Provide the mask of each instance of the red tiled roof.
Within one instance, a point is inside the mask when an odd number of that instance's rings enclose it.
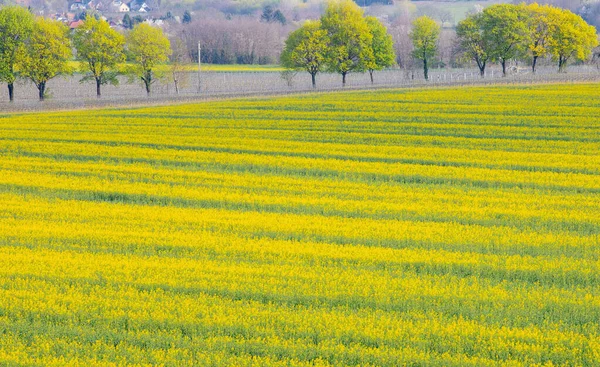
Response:
[[[84,24],[84,21],[82,20],[77,20],[79,21],[74,21],[69,23],[69,28],[71,29],[75,29]]]

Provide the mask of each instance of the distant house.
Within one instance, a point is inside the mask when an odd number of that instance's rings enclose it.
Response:
[[[69,9],[70,11],[75,12],[82,11],[86,9],[86,5],[84,4],[83,4],[82,0],[76,0],[70,4]]]
[[[91,10],[100,10],[102,6],[101,6],[102,4],[98,1],[91,0],[93,1],[89,1],[86,5],[86,9]]]
[[[118,12],[124,13],[130,11],[130,9],[129,5],[120,1],[114,1],[111,5],[113,9],[114,9]]]
[[[129,3],[130,10],[133,12],[147,12],[151,11],[151,8],[147,5],[145,1],[141,0],[134,0]]]

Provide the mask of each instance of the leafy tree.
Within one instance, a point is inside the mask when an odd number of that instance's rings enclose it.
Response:
[[[285,16],[279,9],[275,10],[271,5],[268,5],[263,8],[263,11],[261,15],[261,21],[268,23],[278,22],[283,25],[287,24],[287,20]]]
[[[89,17],[87,21],[75,31],[73,38],[74,45],[77,51],[77,59],[81,61],[81,70],[88,73],[81,81],[94,80],[96,84],[97,97],[101,97],[101,86],[109,83],[114,85],[118,85],[117,72],[115,69],[118,63],[122,62],[126,59],[123,52],[125,41],[124,36],[112,29],[106,21],[102,20],[98,20],[93,17]]]
[[[412,32],[410,34],[414,47],[412,55],[416,58],[423,61],[424,75],[425,79],[428,80],[428,72],[429,68],[428,64],[429,60],[435,56],[437,52],[439,36],[441,31],[440,26],[431,18],[427,16],[423,16],[414,20]]]
[[[483,37],[485,38],[487,45],[486,49],[491,61],[499,61],[502,66],[503,76],[506,76],[506,62],[523,54],[523,46],[528,34],[527,25],[527,13],[524,6],[509,4],[497,4],[486,8],[482,14],[482,19]]]
[[[559,72],[565,72],[569,60],[573,58],[582,61],[588,59],[591,55],[592,51],[598,44],[598,40],[595,28],[589,25],[579,16],[567,10],[561,10],[557,16],[557,20],[551,23],[557,25],[552,27],[552,35],[548,41],[548,49],[554,60],[559,62]]]
[[[72,56],[72,52],[70,42],[68,35],[69,30],[65,25],[60,22],[39,17],[35,21],[32,33],[28,40],[25,43],[23,55],[19,59],[18,65],[24,77],[29,78],[38,88],[40,101],[44,101],[46,90],[46,85],[49,80],[61,74],[66,74],[71,72],[68,63]]]
[[[535,73],[538,59],[547,55],[548,53],[548,42],[552,35],[553,29],[556,25],[557,14],[561,10],[548,5],[541,6],[536,3],[528,5],[527,10],[529,14],[528,23],[529,34],[526,41],[527,50],[532,57],[532,72]]]
[[[356,71],[360,72],[365,71],[367,67],[373,58],[372,40],[372,36],[367,23],[363,17],[362,10],[353,2],[349,0],[339,0],[341,1],[329,3],[324,15],[321,18],[321,23],[323,28],[327,33],[330,40],[327,56],[327,62],[329,69],[342,75],[342,85],[345,86],[347,73]]]
[[[25,9],[17,6],[8,6],[0,9],[0,81],[8,83],[9,100],[14,102],[14,82],[16,81],[17,75],[15,68],[20,54],[23,50],[24,41],[29,38],[33,30],[34,24],[34,19],[31,13]]]
[[[141,79],[149,96],[151,92],[151,86],[155,80],[155,67],[159,64],[166,62],[171,52],[170,42],[161,29],[143,23],[134,27],[127,37],[127,48],[131,55],[134,61],[134,65],[129,70],[130,74]]]
[[[133,29],[134,24],[133,21],[129,15],[130,14],[125,14],[123,17],[122,23],[124,28],[129,29]]]
[[[274,10],[272,6],[270,5],[268,5],[264,7],[260,18],[262,20],[260,21],[266,22],[268,23],[272,21],[274,13]]]
[[[481,77],[485,77],[485,69],[490,58],[489,49],[489,39],[484,37],[482,23],[482,13],[477,13],[469,16],[458,24],[456,31],[460,49],[464,55],[466,57],[474,60],[479,68]]]
[[[329,40],[327,33],[321,26],[320,21],[307,21],[302,27],[291,33],[286,41],[285,47],[281,56],[281,62],[283,66],[289,69],[300,70],[305,70],[311,75],[313,88],[316,88],[316,75],[324,68]]]
[[[386,28],[377,18],[369,16],[365,18],[371,34],[372,36],[372,41],[371,46],[373,54],[373,59],[368,63],[367,68],[370,75],[371,83],[374,83],[373,74],[374,70],[382,70],[395,64],[396,57],[393,45],[393,39],[388,33]]]
[[[287,19],[283,13],[278,9],[273,14],[273,20],[274,22],[278,22],[282,25],[286,25],[287,23]]]
[[[183,15],[182,19],[182,23],[184,24],[188,24],[191,23],[192,19],[191,13],[187,10],[186,10]]]

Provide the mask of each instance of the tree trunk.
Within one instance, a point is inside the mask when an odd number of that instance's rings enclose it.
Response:
[[[503,77],[506,77],[507,76],[506,69],[506,60],[504,59],[503,58],[501,62],[502,68]]]
[[[428,69],[428,62],[426,58],[425,57],[423,61],[424,67],[424,77],[427,82],[429,80]]]
[[[342,86],[345,87],[346,83],[346,77],[347,73],[345,72],[343,73],[342,74]]]
[[[14,102],[14,85],[13,83],[9,83],[8,86],[9,100],[10,102]]]
[[[144,82],[145,87],[147,94],[148,97],[150,97],[151,93],[152,76],[152,72],[151,70],[147,70],[145,73],[145,75],[142,79]]]
[[[566,71],[567,59],[562,56],[559,56],[559,73],[565,73]]]
[[[311,73],[312,86],[314,90],[315,88],[316,90],[316,73]]]
[[[486,77],[485,76],[485,67],[486,67],[484,63],[483,65],[479,66],[480,72],[481,79],[482,78]]]
[[[101,82],[100,78],[96,78],[96,86],[97,98],[100,98],[101,96]]]
[[[538,56],[534,56],[533,58],[532,71],[535,75],[536,69],[536,67]]]
[[[45,91],[46,83],[44,82],[40,82],[38,85],[39,95],[39,99],[40,101],[44,101],[45,95]]]
[[[374,70],[370,69],[372,70],[369,70],[371,84],[374,84],[374,79],[373,74]]]

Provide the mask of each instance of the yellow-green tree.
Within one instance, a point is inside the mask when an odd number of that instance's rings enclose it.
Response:
[[[486,8],[481,15],[481,24],[483,32],[483,36],[486,41],[487,46],[486,51],[492,61],[500,62],[504,76],[506,76],[506,68],[507,62],[520,56],[524,53],[524,45],[528,35],[527,20],[527,13],[524,6],[509,4],[497,4]]]
[[[551,36],[548,41],[548,49],[554,60],[559,62],[559,72],[565,72],[569,60],[574,59],[584,61],[590,57],[593,49],[598,45],[598,37],[595,28],[587,23],[579,16],[567,10],[561,10],[551,22]]]
[[[395,64],[396,57],[393,45],[393,40],[391,36],[387,31],[386,27],[375,17],[370,16],[365,18],[372,37],[371,49],[372,47],[373,57],[367,65],[368,70],[370,75],[371,83],[374,83],[373,73],[377,70],[382,70]]]
[[[291,33],[286,41],[285,47],[281,56],[281,65],[289,69],[301,70],[307,71],[311,76],[313,88],[316,88],[316,75],[324,69],[329,39],[326,30],[322,29],[319,21],[307,21],[303,26]]]
[[[124,50],[125,40],[124,36],[112,29],[106,21],[91,16],[86,19],[85,23],[76,30],[73,36],[73,42],[77,52],[77,59],[81,61],[80,69],[87,74],[81,81],[94,80],[96,84],[97,97],[101,97],[101,86],[109,83],[115,85],[119,84],[117,77],[118,73],[116,69],[117,65],[125,60]]]
[[[464,56],[475,61],[480,71],[481,78],[485,76],[485,69],[490,58],[489,49],[489,38],[484,37],[483,26],[483,18],[481,12],[470,16],[465,19],[458,24],[456,31],[460,49]]]
[[[167,61],[171,52],[170,42],[161,29],[143,23],[137,25],[129,34],[127,38],[127,49],[133,58],[134,64],[129,70],[131,74],[141,79],[146,90],[148,97],[151,93],[151,86],[156,80],[155,70],[156,66]]]
[[[340,0],[330,2],[324,14],[321,18],[322,28],[326,31],[330,41],[327,56],[327,63],[329,69],[342,75],[342,85],[345,86],[347,73],[356,72],[364,72],[373,58],[372,39],[372,35],[364,18],[362,10],[351,0]]]
[[[427,16],[422,16],[414,20],[410,35],[414,48],[412,54],[416,59],[422,60],[423,64],[425,79],[428,80],[429,60],[434,57],[437,51],[439,37],[441,30],[440,26],[431,18]]]
[[[60,22],[40,17],[35,20],[31,35],[26,41],[24,45],[24,52],[19,56],[18,63],[18,67],[24,77],[28,78],[37,86],[40,101],[44,100],[46,92],[46,85],[49,80],[59,75],[70,73],[70,69],[68,63],[72,56],[71,44],[68,35],[68,28]]]
[[[15,68],[19,54],[23,49],[24,42],[30,37],[34,24],[34,18],[30,12],[22,7],[14,6],[8,6],[0,9],[0,81],[8,83],[9,101],[14,101],[14,83],[17,78],[17,71]]]
[[[550,37],[552,37],[553,30],[556,25],[555,23],[558,18],[557,16],[560,12],[560,10],[549,5],[538,5],[536,2],[527,6],[527,10],[529,14],[528,24],[529,34],[526,41],[526,48],[532,58],[532,72],[535,73],[538,59],[547,55],[548,55],[548,45]]]

